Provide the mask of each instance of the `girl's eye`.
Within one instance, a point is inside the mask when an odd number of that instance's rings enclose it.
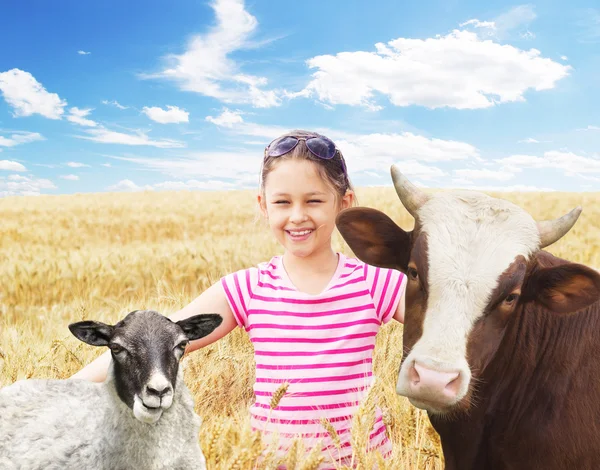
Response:
[[[289,202],[284,200],[278,200],[280,201],[275,201],[274,204],[286,204]]]
[[[312,203],[320,203],[324,201],[319,200],[310,200],[307,202]]]

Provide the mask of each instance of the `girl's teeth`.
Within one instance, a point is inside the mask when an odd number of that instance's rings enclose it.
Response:
[[[311,232],[311,230],[306,230],[304,231],[296,232],[290,231],[290,234],[294,236],[302,236],[307,234]]]

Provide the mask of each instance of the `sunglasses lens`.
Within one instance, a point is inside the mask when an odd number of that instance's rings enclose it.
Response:
[[[306,140],[306,145],[310,152],[316,156],[322,159],[332,159],[335,155],[336,151],[336,147],[334,143],[330,140],[326,138],[322,137],[309,138],[311,139]]]
[[[278,157],[283,155],[291,151],[298,143],[298,139],[292,136],[287,136],[279,139],[271,143],[268,148],[267,155],[271,157]]]

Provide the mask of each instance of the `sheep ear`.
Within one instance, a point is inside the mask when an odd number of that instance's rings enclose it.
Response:
[[[216,329],[222,322],[223,318],[217,314],[199,314],[176,322],[183,330],[189,340],[195,340],[206,336]]]
[[[107,346],[109,343],[114,331],[114,327],[100,322],[92,321],[83,321],[71,324],[68,327],[72,334],[80,340],[88,344],[96,346]]]

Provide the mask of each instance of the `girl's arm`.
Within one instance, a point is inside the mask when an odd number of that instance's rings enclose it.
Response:
[[[406,296],[403,294],[399,302],[396,310],[393,317],[395,320],[403,324],[404,322],[405,301],[404,297]]]
[[[403,283],[401,286],[402,292],[401,297],[398,303],[398,305],[393,317],[395,320],[403,324],[404,323],[405,305],[406,289],[408,280],[404,274],[401,281]]]
[[[215,313],[220,314],[223,318],[221,325],[208,335],[195,341],[191,341],[185,353],[190,352],[208,345],[224,337],[236,327],[237,323],[226,298],[221,282],[217,282],[205,291],[189,304],[182,309],[168,317],[173,321],[178,321],[194,315],[205,313]],[[93,361],[75,374],[70,378],[80,379],[84,379],[96,382],[100,382],[105,379],[107,371],[111,358],[110,350],[106,352]]]

